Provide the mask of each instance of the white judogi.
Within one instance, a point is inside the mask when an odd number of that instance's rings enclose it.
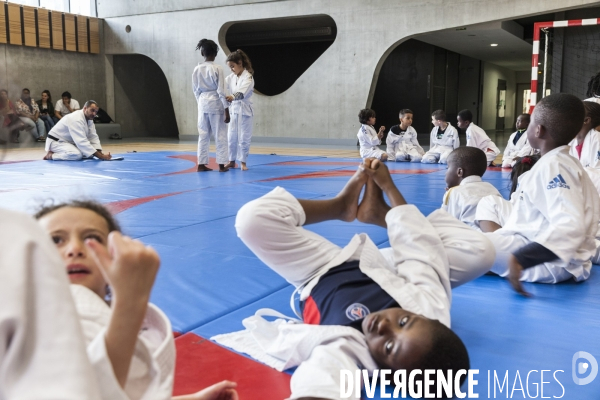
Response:
[[[381,140],[378,137],[376,132],[373,126],[362,124],[358,132],[357,136],[359,141],[360,149],[360,154],[363,159],[371,157],[381,159],[381,156],[386,153],[377,147],[381,144]]]
[[[491,195],[501,198],[500,194],[496,188],[488,182],[484,182],[480,176],[473,175],[463,179],[459,185],[448,189],[445,194],[443,199],[443,203],[441,208],[462,222],[473,228],[479,230],[479,225],[476,221],[475,215],[477,210],[477,206],[479,202],[483,197]]]
[[[31,217],[14,211],[0,210],[0,391],[0,399],[60,399],[75,400],[100,398],[98,385],[86,353],[83,338],[73,302],[68,289],[69,285],[62,260],[49,236]]]
[[[508,168],[513,166],[513,162],[515,158],[521,149],[528,143],[527,138],[526,132],[523,132],[516,144],[514,142],[515,137],[519,131],[516,131],[509,137],[507,145],[504,151],[502,162],[502,168]]]
[[[600,104],[600,98],[596,97],[591,97],[593,98],[588,98],[582,101],[588,101],[598,103]]]
[[[508,275],[507,260],[510,255],[531,242],[536,242],[553,252],[560,259],[527,269],[523,273],[521,280],[530,282],[555,283],[572,278],[578,281],[588,279],[591,269],[590,258],[596,253],[596,238],[600,216],[600,197],[578,160],[569,155],[569,146],[560,146],[544,155],[529,172],[522,175],[519,180],[519,186],[515,196],[513,209],[502,229],[487,234],[496,248],[497,257],[492,270],[502,276]]]
[[[420,162],[425,152],[419,144],[417,138],[417,131],[410,125],[406,130],[404,134],[399,125],[397,125],[392,127],[388,133],[386,141],[387,147],[388,160],[400,162]],[[395,131],[399,133],[394,133]]]
[[[422,163],[435,163],[446,164],[447,158],[452,151],[460,146],[460,139],[457,131],[449,122],[443,134],[439,139],[438,136],[439,127],[434,127],[431,132],[430,145],[429,151],[423,156]]]
[[[512,212],[513,206],[512,201],[515,197],[513,196],[510,201],[496,195],[489,195],[482,198],[477,205],[475,217],[475,222],[479,227],[479,222],[484,220],[493,222],[497,224],[501,227],[505,225],[511,212]]]
[[[231,120],[228,126],[228,140],[229,160],[234,161],[237,159],[242,162],[246,162],[249,152],[253,127],[253,110],[251,98],[253,94],[254,84],[254,78],[245,68],[239,77],[232,73],[226,79],[226,86],[227,94],[234,96],[234,100],[231,102],[230,109]]]
[[[526,141],[522,148],[515,154],[511,163],[511,167],[514,167],[517,158],[521,158],[527,156],[535,155],[540,153],[539,149],[533,149],[529,143],[527,139],[526,140]],[[524,136],[526,135],[525,133]]]
[[[224,121],[224,110],[230,106],[226,99],[225,88],[225,74],[223,68],[211,61],[207,61],[198,65],[194,70],[192,76],[192,88],[198,104],[198,129],[199,133],[198,152],[198,164],[206,165],[209,161],[209,152],[210,136],[213,135],[215,140],[217,164],[225,164],[229,161],[227,151],[227,127]]]
[[[243,206],[237,214],[235,226],[240,239],[267,265],[298,288],[302,301],[307,298],[320,277],[330,269],[350,260],[358,260],[361,271],[375,281],[406,310],[437,320],[450,327],[451,288],[476,278],[492,265],[494,256],[493,246],[484,235],[473,230],[441,210],[435,211],[426,218],[412,205],[398,206],[389,211],[386,217],[391,248],[379,250],[366,234],[356,234],[343,249],[314,233],[303,228],[306,216],[298,200],[282,188],[278,187],[266,195]],[[319,326],[300,324],[286,324],[277,328],[280,335],[267,338],[271,346],[263,349],[268,356],[280,360],[280,367],[299,366],[291,379],[292,399],[302,397],[339,398],[340,367],[355,370],[360,365],[368,370],[375,367],[362,334],[352,328],[340,326]],[[266,343],[259,338],[270,330],[260,327],[253,334],[259,343]]]
[[[471,122],[468,127],[466,131],[467,142],[466,143],[467,146],[476,147],[482,150],[486,155],[489,164],[493,162],[500,152],[500,151],[492,140],[491,140],[483,129]]]
[[[45,151],[53,151],[52,160],[74,161],[92,157],[95,152],[102,149],[93,121],[86,118],[83,110],[77,110],[60,119],[48,134],[45,145]],[[58,141],[51,138],[51,136],[58,139]]]
[[[576,137],[569,143],[570,151],[570,155],[578,159],[583,167],[589,167],[596,168],[600,167],[600,133],[594,129],[591,129],[585,136],[580,158],[576,148],[578,144]]]
[[[87,352],[99,382],[103,399],[109,400],[160,399],[171,399],[173,386],[175,362],[175,349],[173,336],[169,320],[162,311],[152,304],[148,305],[146,316],[139,334],[124,390],[120,386],[114,375],[112,365],[107,353],[105,342],[105,332],[110,320],[111,310],[107,303],[96,294],[84,286],[78,285],[71,285],[71,291],[77,310],[87,345]]]

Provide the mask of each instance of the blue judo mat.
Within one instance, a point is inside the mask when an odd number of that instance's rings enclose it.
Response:
[[[236,212],[243,204],[266,193],[276,186],[282,186],[299,198],[315,199],[333,197],[344,185],[360,160],[266,155],[251,155],[249,171],[232,170],[227,173],[195,173],[194,153],[179,152],[125,153],[125,160],[118,162],[83,161],[79,162],[30,161],[0,165],[0,207],[29,212],[43,202],[79,197],[92,198],[107,204],[115,212],[126,233],[156,248],[161,255],[162,265],[151,298],[170,318],[175,331],[182,333],[191,332],[204,337],[242,329],[241,321],[262,307],[270,307],[292,316],[288,301],[293,288],[256,258],[237,238],[234,227]],[[453,291],[452,326],[469,350],[472,368],[479,370],[475,392],[482,398],[539,398],[600,399],[600,377],[586,385],[577,385],[574,378],[585,376],[593,366],[593,361],[585,373],[573,375],[573,371],[586,360],[572,360],[575,352],[584,351],[600,359],[600,277],[595,266],[591,279],[579,284],[570,282],[557,285],[525,284],[526,289],[535,295],[528,300],[515,294],[505,280],[491,276],[484,276]],[[403,163],[388,163],[394,180],[408,201],[415,204],[425,215],[440,207],[445,188],[445,166]],[[356,222],[350,224],[332,221],[307,227],[339,245],[344,246],[355,233],[365,232],[381,247],[389,246],[385,229]],[[508,172],[488,170],[483,178],[498,188],[506,198],[508,192]]]

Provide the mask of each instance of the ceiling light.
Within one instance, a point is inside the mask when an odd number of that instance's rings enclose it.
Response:
[[[541,65],[543,63],[539,62],[538,61],[538,65]]]
[[[490,46],[495,47],[499,46],[497,45],[499,44],[493,43],[491,44],[490,45]]]

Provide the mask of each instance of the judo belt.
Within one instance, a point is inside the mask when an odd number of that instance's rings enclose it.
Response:
[[[56,137],[49,134],[47,134],[47,136],[48,138],[54,140],[54,141],[58,141],[60,140]]]

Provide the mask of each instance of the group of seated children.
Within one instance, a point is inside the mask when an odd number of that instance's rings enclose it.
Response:
[[[490,161],[484,150],[468,147],[456,149],[447,156],[449,192],[444,197],[445,206],[425,217],[414,205],[407,204],[383,161],[367,157],[340,193],[330,200],[299,200],[280,187],[240,208],[235,223],[238,236],[265,264],[298,288],[302,321],[284,323],[262,320],[260,312],[246,325],[252,334],[232,333],[215,338],[220,343],[250,353],[254,358],[271,360],[282,369],[298,366],[291,380],[292,398],[339,398],[341,370],[378,369],[404,370],[407,377],[417,370],[441,370],[448,382],[456,376],[462,384],[466,377],[455,372],[469,369],[468,352],[459,337],[450,330],[451,289],[491,271],[508,277],[516,290],[526,295],[519,281],[555,283],[568,279],[583,280],[589,276],[600,214],[600,198],[581,163],[569,154],[570,146],[577,135],[584,120],[590,126],[596,122],[578,98],[563,93],[543,98],[534,109],[526,135],[531,147],[541,151],[537,163],[533,156],[520,159],[515,166],[525,165],[529,171],[516,177],[510,210],[500,218],[489,218],[498,225],[492,230],[482,221],[468,196],[497,198],[499,194],[480,181]],[[173,384],[174,347],[169,321],[159,309],[147,302],[160,263],[156,251],[120,234],[118,224],[101,205],[78,201],[44,208],[35,215],[62,255],[64,271],[74,285],[71,290],[86,341],[89,361],[102,398],[113,399],[170,398]],[[343,249],[302,226],[329,220],[357,220],[387,229],[391,248],[379,249],[366,234],[356,234]],[[237,398],[234,383],[224,382],[183,399]],[[438,397],[454,395],[447,385],[417,374],[415,381]],[[27,350],[36,354],[53,350],[46,346]],[[57,255],[50,254],[43,259],[55,264]],[[17,399],[19,387],[13,385],[9,388]],[[19,346],[21,342],[9,342],[8,351]],[[400,123],[400,131],[408,132],[408,125]],[[51,242],[37,239],[35,243],[41,246]],[[248,349],[248,341],[259,342]]]
[[[379,148],[385,131],[385,126],[381,126],[377,133],[374,127],[376,120],[376,114],[374,110],[364,109],[359,112],[359,120],[361,126],[357,135],[359,142],[361,158],[374,158],[385,161],[434,163],[446,164],[448,156],[452,151],[460,146],[460,141],[457,130],[446,120],[446,113],[442,110],[435,110],[431,116],[434,127],[431,132],[430,149],[426,153],[418,143],[416,130],[412,127],[413,113],[410,109],[402,109],[399,114],[400,124],[393,126],[388,133],[386,140],[387,147],[385,152]],[[468,110],[463,110],[458,113],[457,122],[458,127],[466,130],[467,146],[478,148],[485,152],[488,165],[492,165],[500,151],[483,129],[472,123],[472,113]]]
[[[327,200],[300,200],[280,187],[242,207],[236,218],[237,235],[264,263],[295,286],[299,295],[302,321],[267,321],[263,319],[267,312],[262,310],[244,322],[248,330],[214,337],[219,343],[250,354],[260,360],[269,360],[280,369],[298,366],[291,380],[292,398],[339,398],[340,370],[375,369],[405,370],[406,377],[416,370],[437,369],[453,377],[458,369],[469,367],[469,359],[463,342],[449,330],[451,289],[490,270],[509,279],[515,290],[526,296],[520,281],[555,283],[569,279],[581,281],[589,276],[600,214],[600,197],[580,162],[569,154],[569,144],[579,132],[586,113],[582,101],[569,94],[555,94],[542,99],[536,106],[525,134],[532,148],[539,149],[540,154],[519,158],[515,166],[510,210],[500,219],[493,217],[497,229],[490,229],[480,218],[477,205],[480,198],[501,199],[497,190],[480,180],[491,160],[484,150],[471,147],[458,148],[449,155],[446,179],[450,189],[444,198],[444,206],[425,217],[414,205],[408,205],[392,179],[383,159],[366,158],[357,172],[337,196]],[[366,234],[355,235],[345,247],[341,248],[302,226],[332,219],[374,224],[387,229],[391,248],[379,249]],[[415,380],[439,398],[452,396],[439,381],[422,382],[418,373]],[[494,146],[487,143],[488,153],[495,153]],[[478,134],[477,128],[471,130],[472,138]]]
[[[589,176],[598,173],[592,166],[598,155],[598,149],[593,147],[598,133],[592,128],[600,122],[600,105],[582,101],[571,95],[555,94],[544,98],[536,107],[527,129],[522,135],[526,135],[531,148],[539,149],[539,155],[530,155],[516,158],[513,171],[510,201],[502,199],[497,191],[491,190],[487,193],[479,178],[485,171],[485,162],[481,156],[460,157],[463,148],[457,149],[459,156],[450,155],[447,182],[450,188],[444,198],[443,208],[462,221],[483,231],[491,240],[496,250],[496,261],[491,271],[503,276],[509,276],[512,284],[519,292],[524,293],[520,281],[554,283],[572,279],[580,282],[590,276],[592,260],[597,260],[597,252],[600,242],[596,240],[600,218],[600,196]],[[469,184],[462,188],[465,179],[474,175],[479,184],[479,188],[468,191]],[[592,150],[596,152],[591,158],[591,164],[587,164]],[[478,170],[473,167],[475,161],[479,166]],[[586,169],[577,158],[585,162]]]

